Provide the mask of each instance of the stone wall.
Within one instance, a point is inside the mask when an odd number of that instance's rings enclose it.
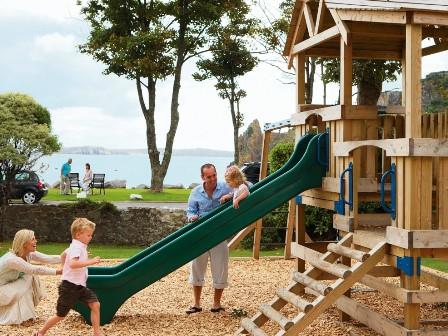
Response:
[[[75,217],[85,217],[96,223],[96,230],[92,243],[121,245],[125,244],[147,246],[151,245],[182,226],[186,223],[185,210],[177,209],[145,208],[130,208],[126,210],[117,210],[111,207],[92,209],[63,205],[14,205],[7,207],[6,212],[2,214],[1,223],[2,231],[1,240],[12,240],[16,231],[24,228],[34,230],[39,242],[71,242],[70,225]]]

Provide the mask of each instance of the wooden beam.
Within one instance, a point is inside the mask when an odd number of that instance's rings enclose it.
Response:
[[[230,242],[229,241],[227,245],[230,251],[236,249],[241,241],[242,240],[255,229],[255,222],[247,227],[241,230],[238,234],[234,236]]]
[[[366,50],[355,49],[353,52],[353,59],[369,59],[392,60],[401,60],[402,55],[402,51],[394,51],[372,50]],[[334,48],[335,49],[327,48],[312,48],[305,51],[306,56],[324,57],[331,58],[336,58],[340,57],[338,49]]]
[[[345,216],[337,214],[333,214],[333,228],[344,231],[345,232],[354,232],[354,221],[353,217]]]
[[[430,55],[447,50],[448,50],[448,42],[442,42],[444,43],[437,44],[432,46],[426,47],[422,49],[422,56],[426,56]]]
[[[296,44],[298,41],[302,39],[304,34],[306,25],[305,24],[303,17],[303,12],[304,10],[303,5],[300,10],[299,18],[298,19],[294,32],[292,40],[292,46]],[[292,54],[292,48],[291,48],[289,53],[288,60],[288,69],[291,69],[292,66],[294,61],[295,55]]]
[[[320,0],[319,3],[318,10],[316,18],[315,28],[314,30],[315,34],[319,33],[322,27],[325,16],[325,12],[326,8],[325,5],[324,0]]]
[[[381,148],[385,150],[387,156],[391,157],[395,156],[400,157],[412,156],[419,157],[448,157],[448,139],[416,138],[401,138],[397,139],[371,140],[335,142],[334,145],[334,156],[349,156],[352,151],[363,146],[372,146]]]
[[[349,41],[346,44],[341,37],[340,40],[340,105],[352,106],[352,101],[353,69],[352,50],[353,50],[351,41]]]
[[[339,30],[337,26],[328,29],[311,37],[304,41],[294,45],[293,49],[292,50],[292,55],[302,52],[306,50],[336,37],[340,35]]]
[[[416,24],[425,25],[429,25],[448,26],[448,13],[424,12],[414,12],[412,18],[412,23]]]
[[[338,14],[337,10],[333,9],[331,9],[329,10],[338,28],[342,38],[344,40],[345,44],[348,44],[349,40],[349,39],[351,36],[350,30],[346,23],[342,20]]]
[[[387,227],[386,232],[386,241],[390,244],[396,245],[406,249],[415,248],[425,249],[430,248],[448,248],[448,230],[408,230],[400,228],[392,227]]]
[[[358,10],[342,9],[338,9],[338,13],[341,19],[345,21],[353,21],[374,22],[378,22],[400,24],[406,24],[406,11],[368,11]]]
[[[304,16],[308,32],[309,36],[311,37],[315,35],[315,34],[314,30],[315,26],[311,10],[308,3],[304,3]]]

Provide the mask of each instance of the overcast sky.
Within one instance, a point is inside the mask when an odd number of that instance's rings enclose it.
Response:
[[[146,148],[145,122],[140,109],[134,82],[112,75],[103,75],[104,66],[94,61],[90,56],[79,53],[77,46],[86,41],[90,28],[81,18],[75,0],[0,0],[0,39],[2,46],[0,54],[0,92],[21,92],[29,94],[50,110],[53,124],[53,131],[65,147],[74,146],[101,146],[109,148]],[[191,77],[195,65],[191,63],[184,69],[179,109],[180,121],[174,144],[175,148],[194,148],[198,147],[227,150],[233,150],[233,135],[231,119],[227,103],[218,97],[212,81],[196,82]],[[294,86],[282,84],[279,71],[267,65],[260,65],[256,70],[241,81],[241,86],[249,95],[241,102],[241,110],[244,114],[246,126],[257,117],[261,124],[287,119],[294,111]],[[157,88],[156,123],[158,147],[164,147],[165,135],[168,129],[171,92],[171,82],[167,81]],[[437,54],[423,59],[423,76],[433,71],[448,70],[448,52]],[[331,85],[327,90],[327,103],[335,103],[338,92],[337,85]],[[314,94],[314,103],[322,102],[322,87],[317,79]],[[386,84],[386,90],[400,86],[398,82]]]

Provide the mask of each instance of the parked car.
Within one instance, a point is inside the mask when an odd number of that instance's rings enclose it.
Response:
[[[258,182],[259,181],[259,177],[261,166],[261,162],[250,162],[246,163],[243,163],[240,169],[245,175],[247,180],[248,181],[254,184]],[[269,163],[268,165],[268,175],[269,173]]]
[[[48,191],[47,187],[41,182],[38,176],[34,171],[24,170],[17,173],[14,180],[11,185],[11,188],[9,198],[12,199],[22,199],[23,203],[28,204],[33,204],[39,202],[41,198],[47,195]],[[2,191],[0,191],[0,199],[2,196]],[[0,176],[0,181],[2,180]]]

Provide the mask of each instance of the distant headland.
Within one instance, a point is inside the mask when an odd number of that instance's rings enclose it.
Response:
[[[58,154],[71,154],[94,155],[120,155],[143,154],[147,154],[147,149],[111,149],[102,147],[86,146],[82,146],[78,147],[64,147]],[[229,151],[201,148],[195,148],[191,149],[173,149],[173,156],[197,156],[220,157],[233,157],[233,152]],[[159,149],[162,154],[164,149]]]

